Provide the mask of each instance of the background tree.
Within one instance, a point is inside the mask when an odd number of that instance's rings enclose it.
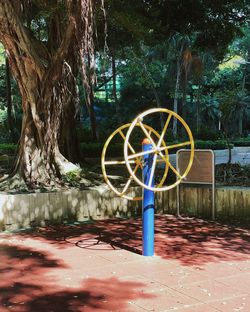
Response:
[[[172,1],[141,0],[137,1],[110,0],[95,2],[89,0],[25,1],[0,1],[0,40],[4,45],[12,74],[18,85],[22,99],[23,118],[18,157],[14,173],[18,172],[30,187],[59,183],[62,175],[69,170],[78,169],[70,161],[74,162],[78,160],[76,125],[80,120],[85,128],[90,124],[92,131],[92,141],[97,135],[97,128],[106,130],[100,135],[104,136],[123,119],[130,120],[140,110],[157,105],[173,109],[178,92],[178,113],[183,114],[187,111],[187,120],[194,129],[194,112],[197,107],[197,122],[202,117],[199,112],[210,87],[208,81],[216,73],[213,67],[206,69],[201,57],[207,53],[211,55],[217,64],[222,61],[233,38],[242,36],[241,25],[245,25],[249,10],[248,1],[225,0],[218,2],[189,0],[180,2],[177,7]],[[169,39],[177,35],[183,38],[190,38],[181,55],[171,52]],[[79,93],[86,101],[89,118],[79,118]],[[195,61],[204,67],[202,79],[198,82],[194,77]],[[104,102],[97,92],[100,86],[104,87],[106,95]],[[213,103],[217,103],[215,91],[212,92]],[[102,69],[95,66],[106,62]],[[79,72],[81,72],[82,87],[79,82]],[[178,69],[177,62],[178,55],[180,60]],[[220,87],[217,82],[215,88]]]

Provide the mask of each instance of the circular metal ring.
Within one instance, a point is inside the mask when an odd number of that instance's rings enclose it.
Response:
[[[162,108],[154,108],[146,111],[137,116],[131,124],[127,132],[124,145],[124,157],[127,168],[130,174],[137,183],[144,188],[153,191],[164,191],[172,189],[180,183],[182,179],[186,177],[192,165],[194,157],[194,142],[191,130],[183,119],[176,113],[170,110]],[[142,156],[146,154],[154,154],[155,160],[159,154],[163,160],[162,153],[164,151],[176,148],[180,148],[184,146],[190,146],[190,156],[188,164],[184,173],[181,175],[174,166],[170,163],[169,159],[166,159],[166,167],[169,167],[174,173],[177,177],[176,182],[170,185],[162,186],[149,186],[153,184],[146,185],[134,174],[130,164],[131,160],[133,160],[135,156],[133,155],[129,155],[128,151],[129,141],[131,134],[134,129],[138,125],[140,126],[145,135],[149,140],[153,147],[150,151],[137,153],[135,155],[138,156]],[[163,140],[168,126],[171,118],[176,118],[184,127],[188,135],[189,139],[188,141],[167,146],[162,146]],[[159,140],[156,144],[145,127],[144,126],[141,121],[147,116],[155,113],[164,113],[168,115],[163,129]],[[153,165],[152,176],[154,175],[155,165],[153,160]]]
[[[119,196],[125,198],[129,200],[142,200],[142,196],[132,196],[128,195],[129,186],[134,178],[133,176],[140,167],[142,168],[143,164],[141,160],[142,157],[135,157],[135,160],[129,162],[136,165],[134,169],[131,168],[133,175],[130,175],[124,187],[121,191],[114,186],[111,182],[109,178],[107,173],[106,166],[111,165],[126,165],[125,160],[120,161],[115,159],[113,160],[106,160],[106,156],[108,147],[113,139],[116,135],[120,135],[125,142],[126,136],[123,131],[128,129],[132,125],[129,123],[121,126],[112,133],[106,141],[103,148],[102,152],[101,161],[101,166],[104,179],[107,184],[111,190],[115,192]],[[145,129],[151,134],[152,133],[160,140],[160,134],[150,126],[144,124]],[[158,186],[161,187],[165,181],[168,173],[168,166],[165,166],[165,170]],[[166,160],[166,164],[169,160],[168,151],[167,148],[164,152],[164,156]],[[135,154],[135,152],[131,144],[128,141],[127,145],[131,152]],[[163,140],[162,144],[165,148],[167,146]]]

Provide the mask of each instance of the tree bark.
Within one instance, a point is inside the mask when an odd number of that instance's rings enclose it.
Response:
[[[95,73],[95,67],[93,59],[88,58],[88,75],[87,72],[86,65],[83,59],[81,62],[81,70],[82,80],[83,86],[85,90],[85,101],[88,113],[90,120],[90,125],[92,136],[93,141],[97,141],[98,137],[97,126],[96,117],[94,109],[94,103]],[[94,57],[92,54],[92,58]]]
[[[200,94],[201,90],[200,85],[199,83],[198,90],[196,101],[196,132],[198,133],[200,129]]]
[[[96,116],[94,109],[94,97],[93,88],[92,88],[90,96],[90,103],[91,103],[89,107],[88,106],[88,111],[90,119],[91,129],[93,141],[97,141],[98,139],[97,125]]]
[[[16,142],[13,125],[12,110],[12,101],[11,82],[11,77],[10,73],[9,62],[7,56],[5,58],[5,64],[6,82],[6,92],[7,110],[8,127],[11,137],[13,143],[15,143]]]
[[[109,99],[109,95],[107,83],[107,79],[105,73],[104,76],[104,83],[105,97],[105,101],[106,105],[108,105]]]
[[[186,120],[187,106],[187,77],[185,77],[185,79],[183,83],[182,96],[181,113],[181,117],[185,120]],[[186,133],[186,130],[182,127],[181,129],[181,133],[180,133],[182,137],[184,137]]]
[[[243,133],[243,105],[245,105],[240,103],[240,106],[238,116],[238,132],[241,137]],[[246,84],[247,68],[247,67],[246,65],[243,72],[242,87],[242,92],[244,95]]]
[[[122,123],[122,120],[121,109],[119,101],[117,97],[117,85],[116,87],[117,81],[116,63],[115,54],[113,50],[111,53],[112,72],[113,91],[113,96],[116,112],[119,123]]]
[[[238,114],[238,130],[239,136],[242,136],[243,132],[243,110],[241,107]]]
[[[74,123],[76,96],[76,80],[72,60],[76,61],[77,57],[73,48],[69,53],[69,48],[74,45],[74,23],[70,16],[67,25],[63,19],[64,28],[52,27],[51,31],[57,40],[48,41],[47,45],[31,36],[24,23],[17,2],[0,0],[0,39],[6,50],[13,75],[17,82],[22,98],[23,117],[19,151],[13,175],[19,173],[29,187],[50,186],[60,182],[61,175],[79,168],[67,160],[60,151],[60,141],[72,146],[72,139],[75,135],[75,121]],[[62,131],[62,126],[68,129],[67,135]],[[67,156],[71,155],[67,151]]]
[[[178,114],[178,103],[180,84],[182,68],[182,61],[184,46],[184,41],[181,45],[180,49],[178,52],[176,64],[176,82],[175,86],[174,105],[174,109],[173,107],[174,112]],[[174,118],[173,121],[173,136],[175,140],[177,138],[178,130],[177,118]]]
[[[62,149],[70,159],[74,157],[69,152],[74,142],[73,130],[75,130],[74,123],[69,125],[69,119],[72,123],[72,115],[66,115],[69,110],[70,101],[66,99],[68,95],[61,96],[62,88],[67,88],[68,83],[66,78],[62,73],[62,77],[52,84],[53,79],[48,74],[47,79],[47,84],[37,80],[36,85],[41,91],[39,96],[33,86],[29,84],[25,85],[21,80],[19,84],[22,96],[23,115],[24,114],[21,134],[19,155],[16,166],[22,176],[26,182],[28,186],[33,187],[45,185],[52,185],[59,181],[62,175],[67,173],[68,171],[77,169],[77,167],[68,161],[62,154],[59,147],[60,131],[64,123],[64,131],[61,135],[61,141],[64,145]],[[48,82],[51,86],[47,86]]]
[[[177,66],[176,83],[175,87],[174,104],[173,111],[178,114],[178,99],[179,95],[180,81],[180,68],[179,59],[177,62]],[[177,118],[174,118],[173,121],[173,136],[175,140],[177,137],[177,130],[178,132],[177,123]]]

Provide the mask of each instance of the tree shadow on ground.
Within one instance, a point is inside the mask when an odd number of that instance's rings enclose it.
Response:
[[[156,253],[164,258],[178,259],[183,265],[202,265],[209,262],[230,261],[237,261],[250,260],[250,230],[246,229],[236,228],[233,226],[205,220],[189,218],[177,218],[169,215],[167,219],[162,216],[158,216],[157,220],[156,241]]]
[[[39,312],[48,311],[60,312],[62,311],[66,312],[94,311],[99,310],[104,311],[123,311],[128,305],[128,303],[139,298],[145,299],[154,297],[156,295],[146,294],[136,289],[143,287],[144,284],[136,282],[128,282],[120,281],[116,278],[111,278],[102,280],[91,278],[84,283],[81,289],[74,291],[75,290],[54,292],[40,296],[39,296],[28,303],[28,311],[35,311]],[[132,306],[130,311],[133,311]]]
[[[155,222],[155,254],[165,259],[177,259],[184,265],[202,265],[211,262],[241,260],[250,260],[250,230],[246,228],[240,228],[239,223],[236,227],[232,225],[192,218],[178,218],[174,216],[166,215],[156,215]],[[70,245],[74,244],[78,247],[91,249],[98,247],[99,250],[101,242],[109,243],[112,248],[121,248],[138,253],[142,253],[142,234],[141,219],[109,219],[109,220],[94,222],[88,224],[76,225],[65,225],[40,228],[35,231],[23,235],[31,236],[37,239],[46,240],[60,248],[66,248]],[[93,240],[93,244],[87,244]]]
[[[30,248],[21,248],[17,246],[2,245],[0,247],[0,271],[1,275],[0,284],[0,312],[6,312],[11,310],[21,312],[47,311],[56,312],[74,312],[99,310],[104,311],[120,311],[128,306],[128,302],[140,298],[152,298],[153,296],[140,290],[145,287],[144,283],[121,281],[116,278],[99,279],[91,278],[83,281],[81,287],[75,288],[68,288],[64,285],[59,283],[48,274],[58,268],[67,268],[62,261],[52,258],[49,252],[38,252]]]
[[[57,268],[66,268],[65,264],[60,260],[54,259],[49,252],[39,252],[30,248],[25,247],[4,245],[0,244],[0,272],[1,276],[0,283],[0,305],[8,310],[18,303],[20,304],[31,296],[42,291],[45,281],[41,279],[50,269]]]

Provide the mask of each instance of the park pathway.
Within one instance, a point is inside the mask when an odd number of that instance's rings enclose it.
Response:
[[[27,232],[0,234],[0,311],[37,312],[41,311],[54,312],[116,311],[135,312],[139,311],[216,312],[250,312],[250,230],[242,225],[235,226],[189,218],[178,218],[169,215],[163,216],[156,215],[156,224],[155,257],[141,257],[141,220],[121,220],[117,219],[88,223],[46,227]]]

